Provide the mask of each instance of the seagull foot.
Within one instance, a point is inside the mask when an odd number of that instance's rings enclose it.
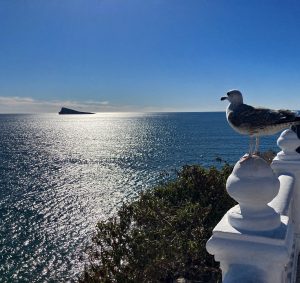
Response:
[[[252,158],[252,154],[250,152],[249,154],[245,154],[244,156],[240,158],[239,162],[241,163],[247,160],[248,159]]]

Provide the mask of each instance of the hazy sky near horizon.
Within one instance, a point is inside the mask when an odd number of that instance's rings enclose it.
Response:
[[[250,104],[278,108],[300,109],[300,2],[296,0],[287,1],[267,0],[243,1],[239,0],[86,0],[0,0],[0,113],[56,112],[63,106],[93,111],[225,111],[226,103],[220,101],[220,97],[229,89],[237,88],[243,92],[245,102]]]

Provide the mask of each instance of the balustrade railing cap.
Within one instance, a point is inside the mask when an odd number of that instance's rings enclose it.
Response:
[[[295,132],[290,129],[286,129],[288,130],[283,131],[277,141],[277,145],[281,148],[282,151],[278,153],[275,159],[276,160],[300,160],[300,156],[299,152],[300,146],[300,140]]]
[[[246,159],[242,159],[236,163],[232,172],[227,181],[226,187],[229,195],[239,203],[239,208],[235,208],[228,213],[229,221],[234,227],[249,230],[256,230],[260,231],[265,230],[272,230],[280,225],[280,216],[268,204],[278,193],[280,184],[278,179],[268,163],[258,156],[251,156]]]
[[[273,172],[273,171],[269,165],[265,160],[260,157],[256,155],[253,155],[249,157],[244,157],[239,160],[235,165],[232,174],[239,178],[258,178],[262,177],[265,178],[267,177],[272,178],[276,178]]]
[[[246,202],[247,203],[253,203],[253,205],[260,203],[266,204],[272,200],[277,194],[279,189],[279,181],[270,166],[261,158],[257,156],[252,156],[245,160],[240,161],[236,163],[232,172],[228,179],[226,184],[228,193],[232,197],[240,203]]]

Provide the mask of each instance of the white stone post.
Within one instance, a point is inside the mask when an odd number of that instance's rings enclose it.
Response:
[[[276,174],[281,178],[285,175],[292,177],[294,184],[292,192],[290,208],[288,213],[290,218],[290,221],[294,227],[294,250],[293,254],[290,259],[290,264],[289,264],[291,276],[291,282],[295,282],[297,275],[297,266],[298,258],[300,247],[300,154],[296,151],[300,146],[300,141],[298,137],[295,132],[289,129],[282,132],[277,142],[282,151],[280,151],[274,159],[271,165]]]
[[[208,252],[214,255],[216,260],[220,262],[220,266],[222,270],[223,282],[230,283],[250,282],[279,283],[286,282],[288,267],[292,251],[293,239],[292,225],[289,225],[289,218],[278,214],[268,203],[277,195],[279,188],[279,181],[269,165],[261,158],[254,156],[246,159],[242,159],[236,163],[232,173],[228,179],[226,185],[229,195],[235,199],[239,204],[229,210],[215,228],[212,236],[207,243],[207,248]]]
[[[299,239],[300,231],[300,154],[296,150],[300,145],[300,141],[295,132],[291,130],[284,130],[280,136],[277,142],[278,146],[282,149],[277,155],[274,159],[271,165],[273,169],[278,176],[283,175],[289,175],[294,177],[294,190],[292,199],[292,207],[290,216],[295,226],[295,231]]]

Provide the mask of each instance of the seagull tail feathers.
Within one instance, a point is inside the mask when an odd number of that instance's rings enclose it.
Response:
[[[292,126],[291,125],[291,130],[293,130],[297,135],[300,140],[300,123]]]
[[[295,119],[296,124],[299,125],[300,123],[300,116],[296,116]]]

